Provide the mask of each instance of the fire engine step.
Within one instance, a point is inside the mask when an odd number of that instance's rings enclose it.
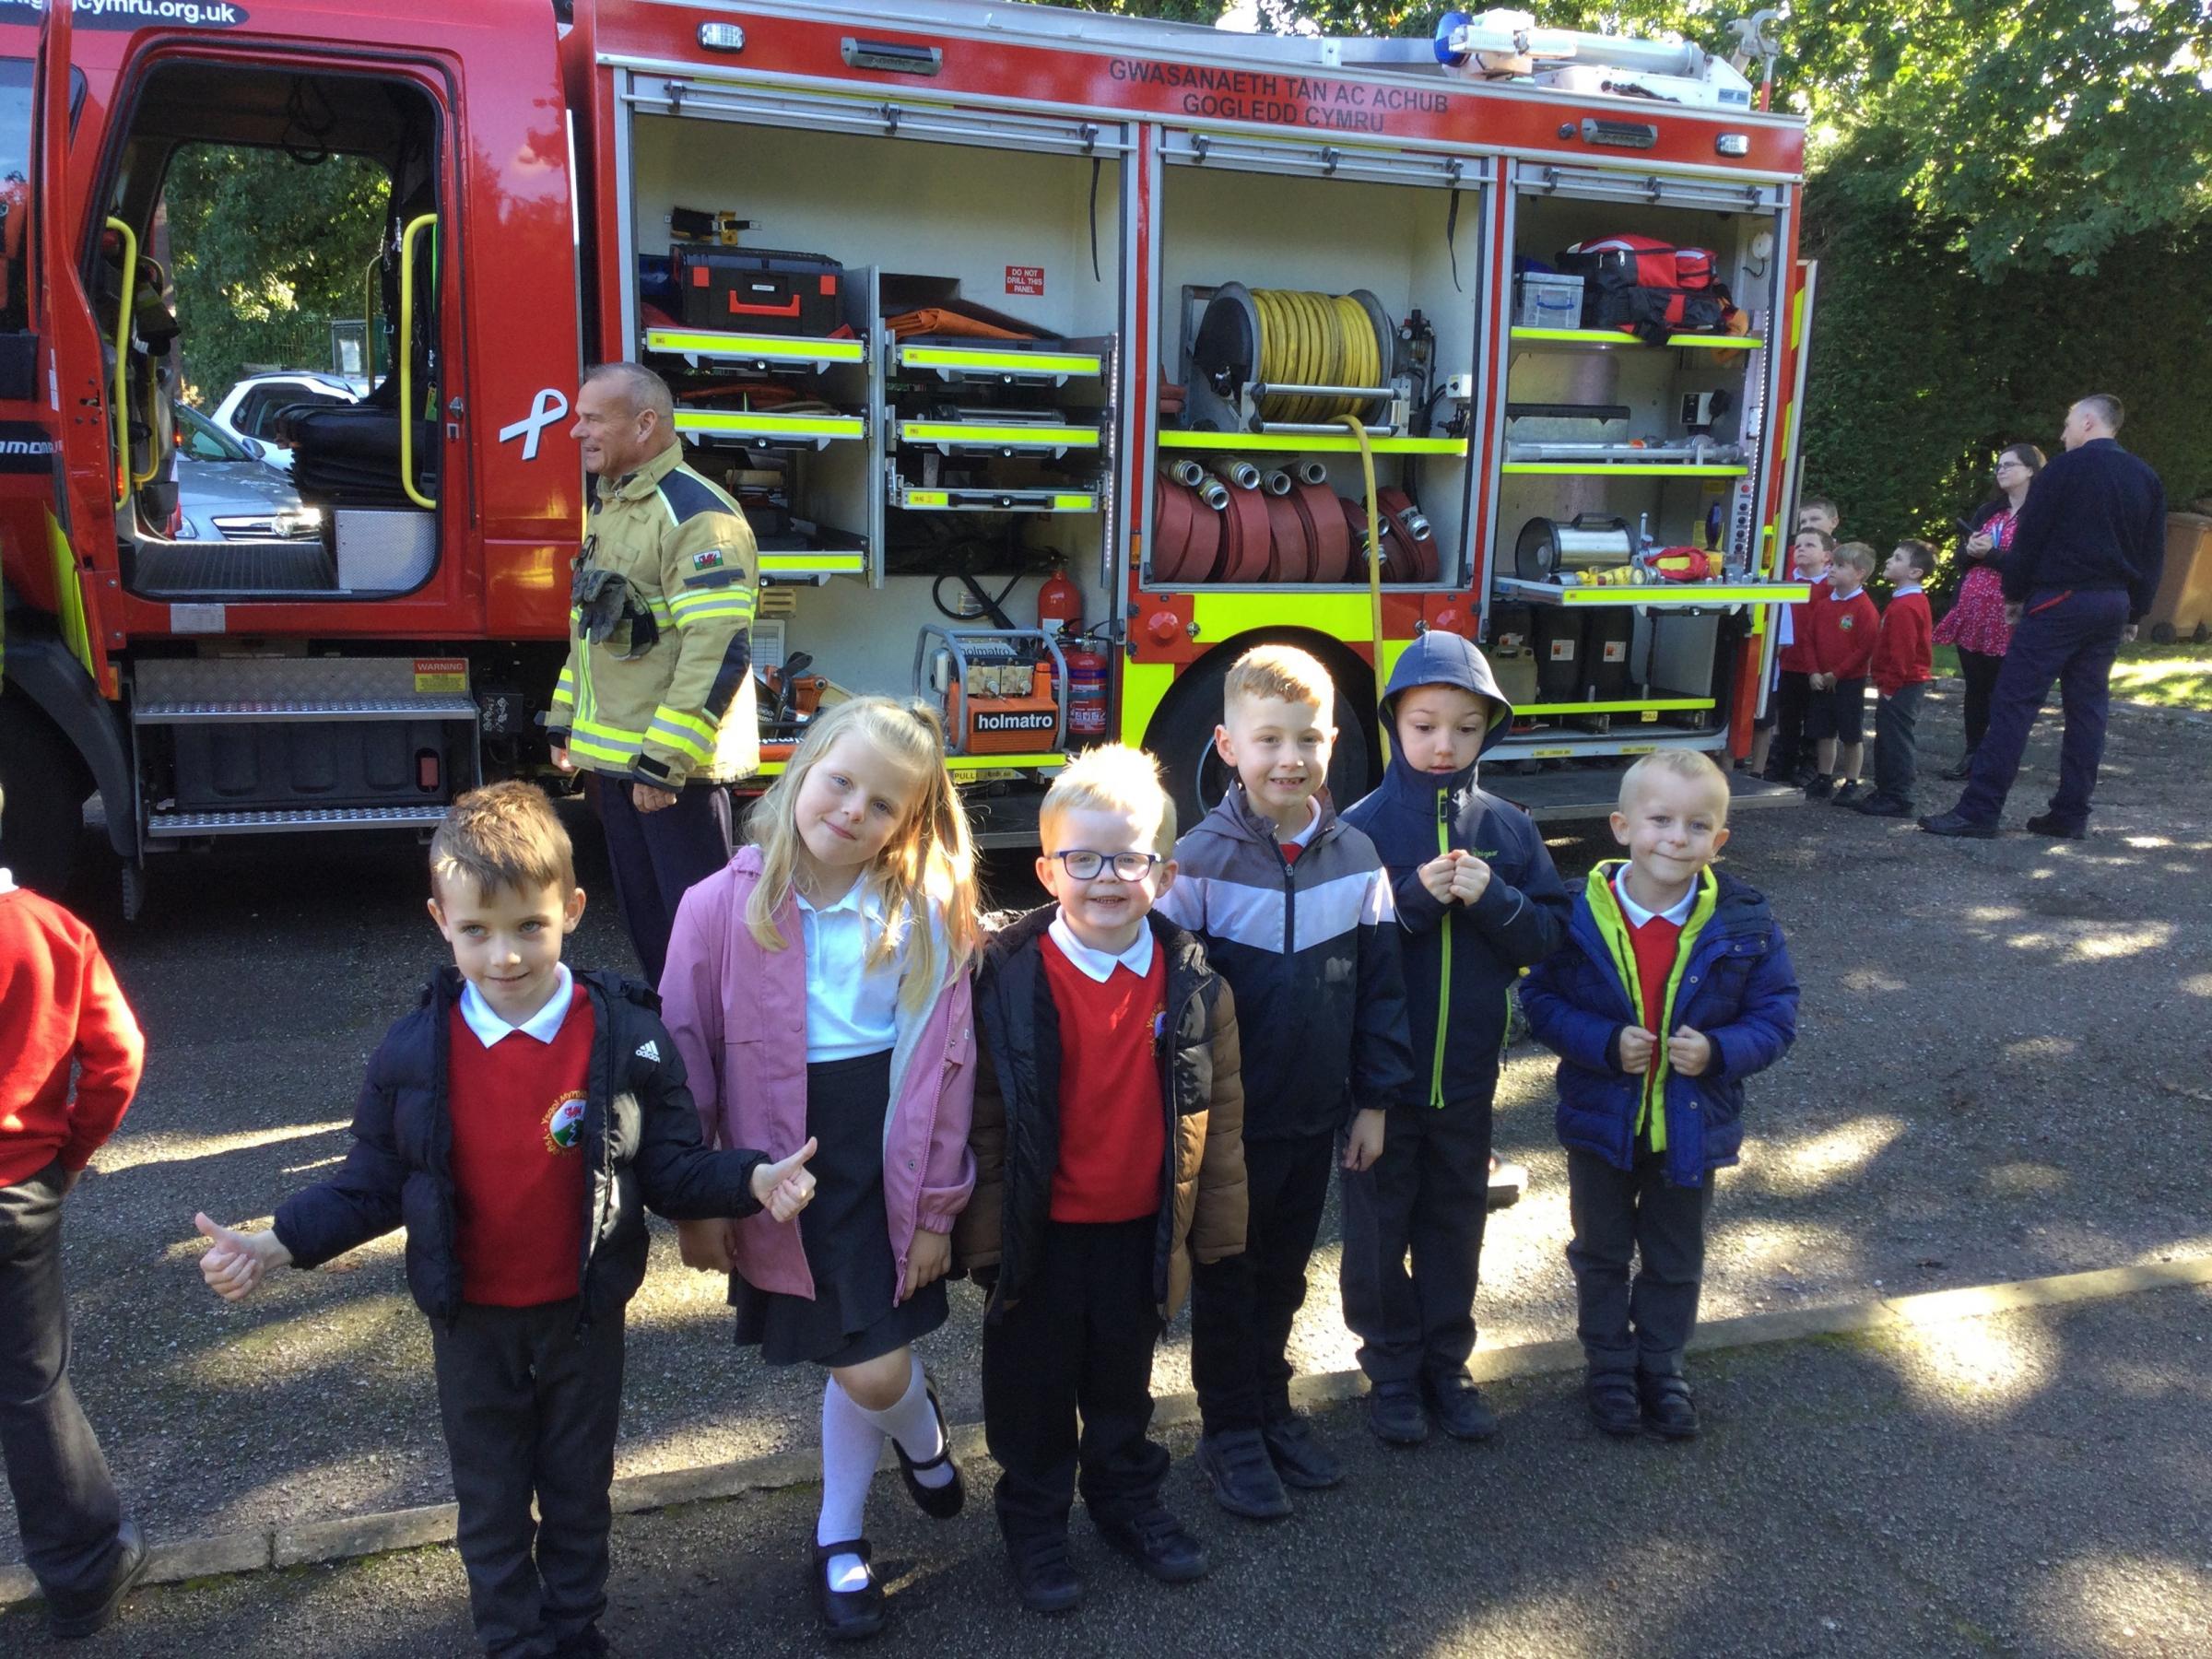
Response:
[[[135,724],[185,724],[210,722],[270,723],[302,721],[477,720],[479,711],[472,697],[427,697],[309,700],[180,700],[140,703],[131,714]]]
[[[328,808],[291,807],[269,810],[156,812],[148,816],[147,834],[153,839],[186,839],[226,834],[293,832],[381,828],[425,830],[434,828],[448,811],[444,804],[410,805],[402,806]]]
[[[134,593],[160,597],[205,594],[272,594],[331,593],[338,586],[335,556],[319,541],[292,541],[187,546],[167,544],[139,547],[130,568],[128,585]]]

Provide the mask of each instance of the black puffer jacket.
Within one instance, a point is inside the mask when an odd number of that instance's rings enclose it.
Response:
[[[996,1318],[1025,1292],[1049,1217],[1052,1182],[1060,1157],[1060,1020],[1042,959],[1057,905],[1048,904],[1010,922],[991,943],[979,970],[976,997],[979,1061],[971,1137],[977,1166],[977,1187],[954,1229],[956,1261],[981,1279],[996,1270],[987,1317]],[[1148,919],[1157,948],[1165,953],[1170,1041],[1156,1042],[1168,1125],[1152,1289],[1163,1320],[1173,1316],[1189,1289],[1192,1258],[1209,1264],[1243,1251],[1248,1218],[1238,1023],[1229,985],[1210,970],[1201,943],[1154,912]]]
[[[749,1150],[710,1152],[700,1143],[697,1114],[673,1041],[658,1017],[658,998],[649,987],[611,973],[585,971],[575,977],[589,992],[594,1025],[582,1135],[587,1161],[585,1247],[579,1271],[582,1322],[623,1308],[643,1281],[648,1248],[645,1206],[675,1220],[740,1217],[758,1211],[749,1181],[764,1154]],[[458,971],[446,967],[426,987],[417,1008],[394,1023],[371,1058],[352,1125],[353,1145],[337,1174],[288,1198],[276,1212],[274,1229],[300,1268],[312,1268],[397,1227],[406,1228],[406,1269],[410,1291],[427,1316],[451,1322],[462,1304],[448,1087],[451,1015],[463,985]]]

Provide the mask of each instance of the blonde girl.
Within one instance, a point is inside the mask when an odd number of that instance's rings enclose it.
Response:
[[[949,1455],[941,1407],[911,1344],[945,1322],[950,1230],[975,1181],[967,1144],[974,1084],[970,964],[978,935],[971,846],[962,807],[946,771],[942,725],[927,704],[863,697],[823,712],[751,816],[748,844],[722,871],[688,890],[677,910],[661,994],[712,1146],[778,1145],[769,1131],[819,1144],[809,1167],[818,1185],[795,1229],[743,1221],[683,1227],[685,1262],[730,1274],[738,1338],[772,1364],[816,1363],[828,1369],[822,1408],[823,1501],[808,1567],[815,1606],[830,1636],[864,1636],[882,1628],[886,1615],[863,1525],[868,1484],[888,1436],[916,1506],[940,1519],[959,1512],[965,1486]]]

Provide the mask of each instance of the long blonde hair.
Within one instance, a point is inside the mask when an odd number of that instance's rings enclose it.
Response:
[[[972,846],[964,806],[946,768],[946,746],[940,717],[927,702],[870,695],[836,705],[816,718],[781,774],[749,816],[747,837],[761,849],[762,870],[746,902],[745,919],[755,940],[766,950],[787,947],[774,917],[793,896],[801,841],[796,822],[797,801],[808,774],[840,737],[851,732],[917,778],[919,786],[903,819],[862,880],[875,883],[883,899],[886,926],[868,958],[873,966],[892,960],[903,945],[909,952],[900,994],[910,1008],[920,1007],[971,960],[979,944],[978,901]],[[942,933],[930,923],[933,905],[942,917]],[[938,960],[940,937],[947,960]]]

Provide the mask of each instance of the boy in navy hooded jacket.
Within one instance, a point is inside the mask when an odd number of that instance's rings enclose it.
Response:
[[[1509,729],[1512,712],[1478,649],[1460,636],[1433,629],[1417,640],[1398,661],[1379,707],[1392,758],[1382,784],[1342,815],[1374,842],[1394,883],[1412,1042],[1421,1086],[1413,1102],[1389,1111],[1382,1155],[1369,1171],[1345,1174],[1341,1287],[1347,1324],[1360,1337],[1359,1362],[1371,1381],[1370,1428],[1388,1444],[1418,1444],[1430,1431],[1424,1405],[1447,1432],[1464,1439],[1488,1439],[1497,1424],[1465,1370],[1477,1335],[1473,1312],[1487,1207],[1493,1100],[1507,1027],[1509,990],[1520,973],[1562,943],[1572,903],[1529,816],[1477,786],[1477,757]]]

